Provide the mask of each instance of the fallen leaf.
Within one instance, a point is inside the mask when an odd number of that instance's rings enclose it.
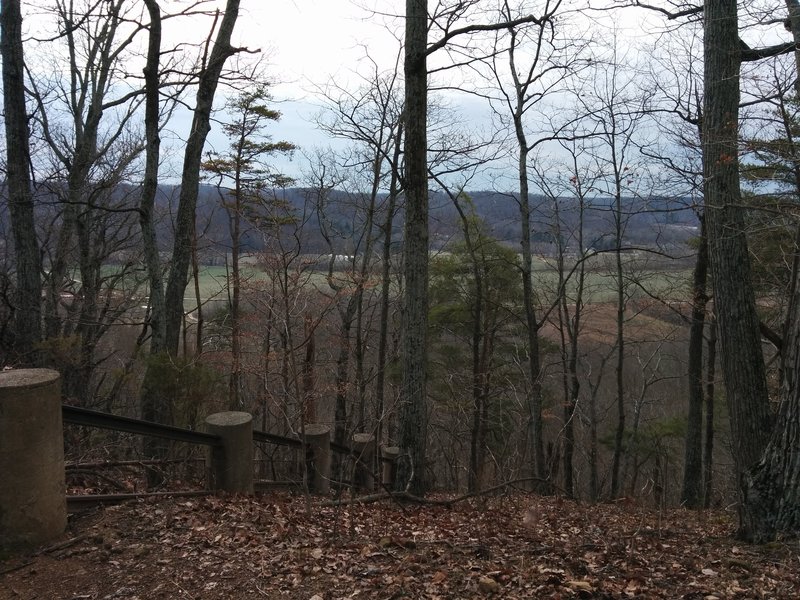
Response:
[[[442,571],[437,571],[433,576],[431,580],[432,583],[437,584],[443,582],[447,577],[446,573]]]
[[[566,582],[566,586],[576,591],[580,591],[593,592],[594,590],[593,586],[589,582],[583,581],[574,580]]]
[[[500,584],[493,579],[485,576],[480,576],[478,583],[478,587],[481,592],[488,594],[498,593],[501,589]]]

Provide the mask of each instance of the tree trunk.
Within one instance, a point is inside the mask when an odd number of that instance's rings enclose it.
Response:
[[[599,454],[598,441],[598,421],[597,398],[597,390],[591,390],[589,401],[589,467],[590,473],[589,492],[590,502],[595,503],[598,501],[600,493],[600,485],[598,469],[598,458]]]
[[[705,227],[705,217],[700,215],[701,225],[700,242],[693,275],[693,298],[688,353],[688,371],[689,387],[687,427],[685,443],[684,477],[680,503],[689,508],[698,508],[702,507],[703,489],[702,464],[703,399],[703,347],[706,304],[708,300],[706,289],[708,262],[708,248]]]
[[[575,181],[579,203],[579,219],[577,225],[577,230],[573,232],[575,243],[581,254],[580,262],[572,273],[577,279],[574,300],[574,308],[571,315],[568,301],[565,256],[567,249],[564,244],[558,198],[553,201],[558,248],[559,300],[559,325],[562,349],[564,400],[564,436],[562,457],[564,490],[568,497],[576,498],[574,478],[575,422],[580,392],[580,382],[578,371],[579,340],[583,307],[583,294],[585,282],[585,261],[583,257],[584,243],[583,234],[584,212],[584,200],[576,170]]]
[[[522,123],[522,102],[520,98],[514,116],[515,130],[518,142],[518,167],[520,220],[521,232],[523,303],[527,327],[526,332],[528,344],[528,368],[530,380],[529,404],[530,440],[533,461],[532,470],[533,475],[541,479],[546,479],[544,443],[543,438],[542,403],[541,365],[538,336],[539,324],[536,317],[532,279],[532,260],[529,185],[528,178],[528,147]]]
[[[6,162],[9,212],[14,240],[16,279],[16,287],[14,323],[14,362],[23,366],[33,366],[37,364],[36,347],[41,338],[41,266],[34,219],[34,205],[31,188],[30,167],[29,130],[25,100],[24,61],[22,38],[22,20],[19,0],[3,0],[0,6],[0,50],[2,57],[4,114],[7,156]]]
[[[707,344],[705,391],[705,401],[706,409],[703,474],[704,492],[703,508],[710,508],[711,504],[713,477],[713,453],[715,432],[714,425],[715,392],[716,388],[715,376],[716,362],[716,347],[717,333],[716,319],[712,313],[709,329],[709,336]]]
[[[153,214],[158,186],[158,170],[160,158],[160,125],[159,74],[161,35],[161,15],[157,0],[145,0],[150,19],[147,61],[144,69],[145,87],[145,169],[140,202],[140,226],[142,233],[143,252],[149,280],[150,327],[151,331],[150,348],[151,356],[164,350],[164,298],[162,266],[157,245]]]
[[[150,19],[147,60],[144,70],[145,84],[145,170],[141,194],[139,215],[144,259],[148,274],[150,315],[149,324],[151,333],[150,338],[149,359],[146,365],[141,390],[141,417],[148,422],[172,423],[172,407],[170,402],[161,397],[154,361],[164,360],[161,354],[165,349],[164,295],[162,271],[154,223],[154,208],[158,185],[158,170],[160,158],[160,122],[159,75],[161,32],[161,14],[157,0],[145,0]],[[166,458],[169,445],[162,439],[144,436],[144,452],[147,457]],[[163,483],[163,475],[159,469],[149,468],[145,471],[149,485],[156,487]]]
[[[406,200],[404,250],[405,301],[402,334],[402,383],[400,407],[400,445],[404,453],[398,463],[396,484],[402,489],[407,487],[413,493],[424,494],[426,487],[424,475],[426,463],[427,429],[427,383],[426,378],[427,346],[428,274],[428,188],[427,165],[427,28],[428,20],[426,0],[406,0],[405,63],[405,118],[406,122],[405,161],[406,168],[405,193]]]
[[[704,0],[705,31],[704,36],[705,60],[703,126],[704,192],[715,305],[722,351],[722,362],[732,429],[732,451],[741,492],[740,523],[742,536],[749,537],[761,530],[752,512],[752,496],[744,491],[745,475],[760,460],[772,430],[772,420],[769,410],[765,371],[745,232],[740,189],[737,151],[738,125],[740,53],[737,19],[737,5],[735,0]]]
[[[231,329],[231,369],[229,381],[229,399],[231,410],[243,410],[243,401],[240,395],[242,386],[241,343],[241,286],[240,263],[242,195],[241,175],[238,171],[236,175],[234,209],[228,211],[231,240],[231,290],[230,307]]]
[[[239,12],[239,0],[227,0],[223,18],[207,64],[200,75],[192,124],[185,151],[171,268],[168,279],[165,298],[165,346],[168,353],[177,357],[184,311],[184,296],[187,285],[194,236],[195,214],[199,188],[199,176],[202,153],[210,127],[210,115],[217,87],[225,61],[237,51],[229,44]]]
[[[625,402],[624,373],[625,351],[624,322],[625,300],[625,288],[621,249],[622,241],[622,215],[620,182],[616,157],[616,151],[612,142],[612,154],[614,158],[615,178],[616,187],[614,216],[615,224],[615,270],[617,290],[616,335],[616,354],[617,358],[615,370],[617,413],[617,421],[612,462],[611,485],[611,497],[616,499],[623,485],[620,476],[625,430]]]
[[[334,423],[334,441],[345,446],[348,442],[348,434],[347,403],[350,387],[350,367],[349,363],[350,353],[350,339],[356,305],[355,298],[351,296],[343,310],[339,310],[341,322],[341,329],[339,333],[337,358],[336,363],[335,390],[336,388]]]
[[[196,325],[194,354],[197,358],[201,356],[203,349],[204,316],[203,309],[203,300],[201,296],[199,277],[199,264],[197,247],[198,239],[194,224],[191,228],[192,236],[190,257],[191,261],[192,280],[194,285],[194,291],[196,311]],[[188,330],[186,324],[186,315],[182,313],[183,347],[183,353],[185,357],[190,356],[187,342],[188,340]]]
[[[783,342],[782,371],[782,397],[774,429],[761,459],[744,478],[745,487],[743,507],[740,511],[740,536],[749,541],[766,542],[781,538],[800,538],[800,386],[798,379],[800,372],[800,287],[800,272],[794,267],[792,275],[790,310],[787,320],[788,324]],[[800,6],[796,0],[787,0],[786,4],[789,11],[795,42],[800,38]],[[800,73],[800,53],[795,52],[798,73]],[[723,338],[723,358],[727,352]],[[796,84],[796,90],[800,90],[800,80]]]
[[[740,534],[746,540],[758,543],[768,542],[780,538],[795,539],[800,537],[800,386],[797,381],[800,374],[800,315],[795,311],[790,335],[785,341],[784,349],[788,353],[784,371],[782,400],[774,432],[761,460],[746,477],[745,501],[741,511]],[[795,307],[800,298],[795,297],[794,301]]]
[[[399,192],[398,187],[398,169],[402,139],[402,120],[398,125],[393,158],[386,219],[383,226],[383,238],[380,314],[378,360],[376,379],[376,405],[377,433],[376,437],[379,447],[383,442],[385,399],[385,376],[387,360],[390,298],[391,284],[391,248],[394,216],[397,196]]]
[[[302,422],[307,423],[317,423],[316,398],[315,363],[315,350],[316,346],[315,341],[316,332],[312,317],[309,315],[304,315],[304,336],[306,340],[306,350],[302,368],[303,400],[303,413],[304,417]]]

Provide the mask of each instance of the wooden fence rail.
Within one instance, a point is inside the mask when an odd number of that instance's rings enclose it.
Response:
[[[217,446],[221,445],[221,439],[218,435],[150,422],[128,417],[120,416],[93,410],[62,404],[62,418],[64,422],[69,424],[108,429],[123,432],[169,439],[175,441],[211,446]]]
[[[215,473],[214,488],[240,492],[252,489],[252,482],[229,484],[230,478],[225,476],[233,471],[246,472],[243,461],[251,460],[242,455],[234,456],[223,435],[198,431],[62,404],[62,421],[67,424],[99,428],[141,435],[157,437],[191,444],[204,445],[210,448],[209,461]],[[331,480],[331,461],[325,454],[330,451],[351,457],[355,459],[355,477],[360,486],[369,489],[374,487],[372,468],[374,456],[374,441],[369,444],[370,434],[355,434],[353,448],[331,441],[328,427],[308,424],[307,429],[323,432],[324,443],[320,443],[319,432],[308,436],[305,459],[309,469],[309,482],[312,492],[327,494]],[[265,443],[299,449],[303,447],[303,440],[260,431],[252,430],[252,442]],[[383,463],[380,478],[384,485],[390,485],[393,475],[394,464],[399,451],[396,447],[383,448],[378,456],[379,464]],[[225,415],[243,415],[247,413],[218,413],[208,419]],[[365,449],[370,451],[364,456]]]

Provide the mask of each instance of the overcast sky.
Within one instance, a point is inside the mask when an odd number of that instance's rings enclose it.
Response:
[[[399,0],[288,0],[277,2],[266,2],[262,0],[243,0],[236,36],[242,45],[261,49],[269,62],[268,75],[278,82],[274,91],[284,118],[270,129],[276,139],[286,139],[305,149],[330,144],[330,140],[315,130],[312,117],[318,111],[319,99],[314,97],[314,88],[331,81],[343,87],[349,82],[357,83],[356,71],[368,69],[362,60],[367,53],[383,69],[393,67],[403,33],[403,20],[395,15],[403,15],[405,3]],[[612,17],[608,13],[592,15],[592,27],[596,29],[600,21],[613,22],[617,27],[628,26],[627,36],[634,39],[637,33],[644,34],[641,21],[647,14],[630,10]],[[490,126],[489,109],[485,102],[463,97],[457,100],[459,109],[465,112],[464,120],[476,125]],[[281,169],[294,176],[298,176],[303,157],[297,156],[292,164],[281,163]],[[209,141],[212,145],[222,143],[219,134],[212,134]],[[564,6],[570,5],[570,0],[565,0]]]
[[[355,80],[360,61],[367,52],[381,65],[391,66],[399,45],[390,28],[397,29],[401,21],[378,15],[363,7],[372,0],[366,0],[360,4],[350,0],[283,0],[275,3],[262,0],[242,0],[240,13],[235,32],[235,43],[254,49],[259,49],[267,64],[266,74],[276,83],[272,90],[283,117],[279,123],[271,125],[268,130],[274,138],[293,142],[303,150],[329,145],[332,141],[316,130],[312,117],[319,112],[319,100],[314,95],[314,89],[331,81],[341,85]],[[279,169],[299,179],[303,160],[299,152],[291,162],[279,160]],[[224,139],[217,130],[209,136],[209,146],[224,146]],[[381,0],[382,9],[390,13],[393,5],[402,3]],[[188,128],[188,121],[183,118],[175,129]]]
[[[314,90],[332,81],[341,88],[358,83],[357,73],[371,70],[363,60],[367,53],[382,71],[393,66],[399,49],[403,28],[402,15],[405,3],[400,0],[280,0],[274,3],[263,0],[242,0],[240,16],[235,28],[234,43],[252,49],[259,49],[267,64],[266,74],[276,83],[272,91],[284,118],[268,129],[274,139],[290,141],[305,150],[333,143],[314,128],[313,115],[319,111],[320,101]],[[613,20],[617,26],[627,23],[631,38],[648,34],[640,23],[642,11],[626,10],[613,15],[606,13],[582,17],[574,13],[568,17],[569,24],[584,21],[588,31],[598,32],[600,19]],[[188,134],[190,119],[188,111],[182,111],[170,125],[175,136],[165,135],[165,157],[178,163],[182,154],[182,142]],[[165,32],[165,47],[188,41],[198,42],[208,35],[208,18],[197,19],[197,27],[187,26],[186,20],[172,21],[181,28]],[[489,108],[483,101],[458,97],[451,102],[463,113],[462,122],[469,123],[472,129],[489,124]],[[299,177],[303,160],[299,153],[291,163],[280,162],[279,169],[289,175]],[[209,148],[224,150],[226,143],[217,126],[209,137]],[[38,16],[29,13],[28,27],[36,30]],[[166,164],[162,174],[165,181],[175,178]],[[223,106],[225,89],[220,87],[217,105]],[[164,9],[169,10],[170,2],[163,2]],[[187,100],[190,106],[195,103],[191,96]],[[224,6],[224,0],[218,0],[218,6]],[[137,66],[130,64],[129,69],[138,70]],[[177,164],[172,167],[176,172],[180,169]]]

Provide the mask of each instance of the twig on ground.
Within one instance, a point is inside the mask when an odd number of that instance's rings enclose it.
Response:
[[[511,487],[517,484],[525,482],[536,481],[551,485],[553,484],[544,479],[536,477],[527,477],[505,482],[486,489],[468,493],[449,499],[429,499],[414,495],[407,491],[397,492],[392,492],[388,490],[384,492],[354,498],[350,500],[350,503],[359,504],[366,504],[375,502],[386,499],[391,499],[399,503],[403,501],[424,505],[443,506],[450,508],[455,504],[471,498],[487,495],[504,488]],[[315,506],[322,507],[340,506],[342,500],[335,500],[319,503]]]

